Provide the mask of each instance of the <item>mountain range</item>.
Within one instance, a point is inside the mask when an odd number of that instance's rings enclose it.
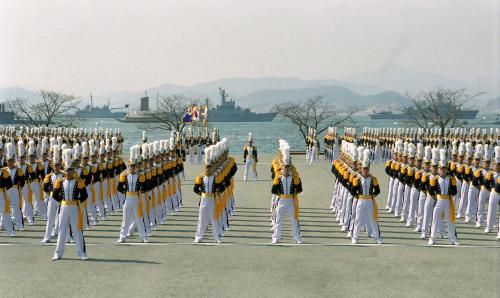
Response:
[[[419,90],[440,86],[452,88],[470,87],[466,90],[474,90],[470,83],[457,81],[436,74],[407,70],[396,67],[351,77],[344,80],[308,80],[291,77],[235,78],[229,78],[191,85],[164,84],[156,87],[147,88],[143,91],[122,91],[105,94],[98,94],[93,96],[95,106],[109,102],[114,107],[122,107],[128,103],[133,111],[138,107],[140,98],[146,94],[151,98],[150,106],[154,108],[156,104],[156,96],[179,95],[194,98],[210,98],[213,103],[219,103],[220,98],[218,88],[223,87],[228,93],[230,98],[234,99],[238,105],[260,112],[267,111],[275,104],[286,101],[296,101],[319,95],[324,97],[325,101],[334,104],[343,109],[351,107],[356,107],[366,112],[373,109],[386,110],[390,108],[397,109],[408,102],[405,93],[415,94]],[[0,101],[15,97],[25,98],[29,100],[36,100],[38,95],[35,91],[25,88],[13,87],[0,89]],[[492,97],[490,93],[473,100],[470,105],[474,107],[483,107]],[[82,96],[82,105],[90,103],[88,96]],[[499,99],[492,99],[489,105],[494,104]],[[489,107],[484,111],[490,111]]]

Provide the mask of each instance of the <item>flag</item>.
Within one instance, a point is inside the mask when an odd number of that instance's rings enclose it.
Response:
[[[204,110],[202,114],[204,117],[203,122],[203,126],[207,126],[208,118],[208,105],[205,105]]]
[[[199,119],[199,109],[197,105],[191,105],[188,109],[183,117],[182,116],[181,122],[185,124],[189,124],[193,122],[194,121],[198,121]]]

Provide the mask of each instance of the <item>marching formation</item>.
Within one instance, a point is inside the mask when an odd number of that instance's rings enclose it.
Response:
[[[428,244],[433,245],[439,232],[441,238],[447,238],[451,244],[459,245],[454,220],[464,217],[464,223],[473,223],[476,228],[484,227],[484,232],[489,233],[498,228],[496,216],[499,203],[500,181],[500,158],[499,129],[447,129],[443,131],[436,129],[431,130],[394,128],[384,129],[365,128],[359,139],[354,128],[346,128],[342,137],[341,151],[350,152],[350,159],[361,158],[361,152],[356,153],[355,144],[368,149],[366,158],[374,162],[385,162],[385,172],[389,176],[387,204],[385,208],[408,227],[414,227],[414,231],[421,234],[421,239],[428,239]],[[353,231],[351,223],[353,214],[352,205],[353,196],[349,191],[356,181],[355,164],[347,162],[348,171],[343,167],[334,171],[337,180],[330,208],[337,213],[337,220],[341,222],[342,230]],[[348,185],[342,187],[339,196],[338,183]],[[339,160],[334,161],[334,168],[338,168]],[[346,163],[341,153],[341,166]],[[366,226],[366,230],[370,233],[372,227]],[[331,144],[331,137],[324,137]]]
[[[122,212],[118,243],[126,242],[136,232],[141,242],[147,243],[153,233],[183,206],[182,184],[184,179],[184,163],[188,154],[191,162],[200,162],[203,155],[205,165],[200,174],[195,177],[193,191],[200,196],[198,218],[194,242],[199,244],[210,225],[215,243],[221,243],[225,232],[229,229],[235,206],[234,190],[237,167],[236,162],[229,154],[229,145],[226,138],[220,139],[216,128],[210,135],[207,128],[203,138],[199,129],[196,138],[189,127],[187,134],[172,131],[168,139],[149,141],[144,130],[141,143],[130,145],[128,163],[123,160],[124,139],[119,129],[50,128],[0,127],[0,162],[2,166],[0,181],[0,228],[11,238],[39,219],[46,221],[42,244],[58,239],[53,260],[62,259],[66,243],[75,242],[76,251],[82,260],[86,260],[85,233],[118,211]],[[386,210],[406,226],[410,227],[431,245],[444,238],[453,245],[459,245],[455,221],[460,218],[487,233],[496,232],[500,223],[497,218],[500,195],[500,129],[450,129],[364,128],[359,137],[355,128],[344,128],[341,136],[336,127],[329,127],[324,138],[324,159],[331,162],[331,171],[335,178],[330,208],[342,231],[355,245],[364,232],[378,244],[383,243],[379,226],[377,198],[381,192],[379,181],[370,171],[371,164],[385,164],[385,172],[388,177]],[[287,213],[295,243],[303,243],[299,220],[299,194],[303,191],[302,182],[297,169],[292,162],[289,142],[279,139],[278,155],[273,158],[271,165],[271,218],[272,244],[279,243]],[[258,148],[253,144],[253,134],[249,132],[247,145],[243,147],[244,181],[257,179]],[[306,159],[308,163],[319,162],[319,143],[314,129],[308,129]]]
[[[182,193],[182,180],[184,179],[183,148],[181,140],[181,135],[177,132],[172,132],[170,139],[158,140],[149,143],[145,133],[143,133],[143,143],[131,146],[128,168],[120,174],[117,190],[124,197],[123,214],[118,243],[122,243],[136,231],[137,231],[142,242],[147,243],[148,238],[159,225],[164,224],[168,215],[174,215],[183,206]]]
[[[235,202],[233,190],[234,190],[234,176],[237,170],[236,161],[231,157],[229,157],[229,149],[227,139],[223,138],[222,140],[210,146],[205,149],[205,169],[195,178],[193,191],[200,196],[199,209],[199,215],[196,233],[194,243],[200,243],[209,225],[211,225],[213,239],[218,243],[222,243],[222,239],[224,232],[230,228],[229,220],[234,213]]]
[[[378,222],[378,207],[376,198],[380,193],[380,187],[377,178],[370,174],[371,150],[362,146],[357,146],[347,134],[341,142],[339,158],[333,161],[332,169],[331,170],[336,179],[332,199],[330,205],[331,212],[336,213],[336,220],[341,227],[341,231],[347,232],[347,237],[351,238],[352,244],[357,244],[361,228],[365,230],[370,238],[372,236],[377,244],[382,244]]]

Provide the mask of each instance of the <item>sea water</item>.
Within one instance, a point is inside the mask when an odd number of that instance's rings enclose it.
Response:
[[[254,144],[261,153],[275,153],[278,147],[278,140],[283,139],[287,140],[291,146],[292,151],[300,151],[305,149],[304,139],[296,126],[287,120],[282,118],[277,117],[273,122],[241,122],[235,123],[231,122],[209,123],[210,130],[215,127],[219,130],[221,138],[228,137],[231,152],[241,152],[243,146],[247,145],[248,137],[248,133],[252,132],[254,139]],[[148,141],[151,141],[170,138],[170,132],[162,129],[154,128],[155,124],[145,124],[123,123],[113,119],[86,119],[81,124],[82,127],[91,128],[99,127],[108,128],[120,128],[125,139],[125,154],[127,154],[128,149],[131,145],[141,143],[142,139],[142,131],[147,129]],[[357,127],[359,133],[361,133],[363,127],[412,127],[401,120],[373,120],[367,116],[353,116],[352,121],[344,122],[341,126]],[[477,117],[479,119],[469,120],[469,124],[464,124],[464,127],[500,127],[498,124],[492,124],[492,119],[485,119]],[[197,127],[193,127],[193,132],[197,133]],[[319,137],[322,138],[326,132],[322,132]]]

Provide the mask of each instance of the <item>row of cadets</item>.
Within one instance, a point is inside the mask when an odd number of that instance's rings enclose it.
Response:
[[[224,231],[229,229],[229,220],[234,212],[234,176],[237,170],[236,164],[234,159],[228,156],[229,150],[227,139],[223,138],[221,141],[209,146],[205,150],[205,168],[200,174],[196,176],[193,191],[200,196],[199,209],[199,215],[197,229],[195,236],[194,243],[200,243],[209,225],[211,225],[213,239],[218,243],[222,243],[222,238],[224,235]]]
[[[370,173],[370,169],[371,153],[370,149],[364,149],[361,145],[358,148],[358,153],[360,157],[359,171],[353,181],[350,191],[353,197],[356,199],[353,206],[354,227],[352,231],[352,244],[357,244],[360,229],[363,225],[367,226],[370,233],[377,244],[382,244],[378,222],[378,209],[376,201],[376,196],[381,193],[377,178]]]
[[[281,170],[275,174],[272,185],[271,192],[276,197],[275,218],[274,230],[271,244],[277,244],[281,238],[281,234],[285,219],[285,217],[288,213],[289,218],[295,243],[300,244],[302,243],[302,238],[299,221],[299,204],[298,195],[303,191],[302,184],[299,174],[292,162],[290,154],[290,147],[286,141],[285,141],[280,149],[281,153]]]
[[[1,184],[0,201],[0,205],[1,225],[7,232],[10,237],[14,237],[15,235],[12,218],[11,217],[11,208],[16,206],[16,203],[14,203],[12,205],[9,193],[11,188],[15,187],[10,175],[11,171],[10,171],[9,167],[3,167],[1,171],[2,175],[0,180]],[[6,153],[5,158],[7,160],[13,156],[12,150],[14,150],[14,145],[11,143],[7,143],[5,146]],[[16,213],[19,217],[20,210]],[[21,206],[17,206],[19,210]],[[18,225],[18,229],[20,228]]]
[[[342,227],[341,231],[347,231],[347,238],[351,238],[352,244],[357,244],[360,230],[363,226],[369,237],[373,237],[376,243],[381,243],[380,232],[377,221],[378,216],[375,198],[380,192],[378,179],[372,176],[369,171],[371,156],[371,150],[362,146],[357,146],[352,142],[356,139],[347,138],[344,134],[344,139],[341,143],[340,159],[334,160],[332,167],[332,172],[336,179],[331,205],[332,212],[336,212],[336,219]]]
[[[387,156],[384,152],[386,144],[382,139],[384,129],[374,128],[368,127],[364,127],[362,134],[359,140],[360,145],[362,145],[366,148],[371,150],[371,154],[372,162],[376,164],[382,163],[386,160],[386,156]]]
[[[320,145],[316,135],[316,130],[312,128],[308,128],[308,133],[306,137],[306,161],[310,163],[311,164],[319,161],[319,159]]]
[[[5,197],[2,215],[2,226],[8,232],[9,236],[15,236],[13,225],[14,224],[20,232],[24,230],[23,203],[22,190],[26,183],[24,170],[16,162],[16,147],[15,143],[9,142],[5,144],[6,155],[5,153],[6,164],[3,175],[9,177],[10,181],[5,188],[4,195]],[[7,176],[5,172],[9,172]]]
[[[189,153],[190,162],[193,163],[195,162],[195,155],[196,157],[196,162],[201,165],[203,152],[204,148],[207,143],[208,135],[208,128],[206,128],[206,136],[202,136],[201,127],[198,127],[197,134],[195,137],[191,127],[188,128],[188,133],[186,137],[185,143]]]
[[[450,176],[448,172],[449,166],[447,158],[447,149],[439,149],[439,160],[438,175],[433,176],[430,180],[429,185],[429,193],[434,201],[432,216],[432,221],[431,232],[428,244],[435,245],[436,233],[438,229],[438,224],[442,223],[441,216],[444,212],[444,216],[447,223],[448,233],[448,239],[451,244],[455,245],[459,245],[457,238],[455,226],[455,219],[453,197],[457,193],[456,180],[455,176]]]
[[[250,171],[252,172],[253,180],[257,180],[257,170],[256,170],[258,159],[257,149],[258,148],[253,145],[253,134],[250,132],[248,135],[248,145],[243,147],[243,156],[244,170],[243,181],[247,181],[248,176]]]
[[[143,206],[145,203],[141,195],[146,191],[146,181],[145,174],[140,171],[142,164],[140,157],[140,145],[134,145],[130,147],[130,155],[128,165],[128,169],[120,174],[118,186],[118,191],[125,195],[125,202],[123,208],[123,214],[118,243],[123,243],[128,235],[129,237],[131,233],[129,232],[134,224],[138,232],[141,241],[146,243],[148,240],[148,236],[146,230],[146,223],[144,219],[144,210]]]
[[[87,260],[86,248],[83,233],[83,204],[88,196],[84,182],[78,176],[73,165],[72,157],[73,153],[73,149],[66,149],[62,152],[64,159],[65,173],[63,178],[61,177],[56,179],[53,187],[52,198],[60,203],[60,209],[58,214],[59,222],[59,230],[56,248],[52,259],[53,261],[61,259],[63,257],[69,227],[76,243],[75,247],[79,256],[83,260]]]
[[[58,219],[57,215],[59,210],[60,205],[58,201],[54,198],[53,193],[55,185],[57,180],[62,178],[64,174],[62,170],[61,151],[59,145],[55,143],[55,139],[51,138],[52,147],[51,147],[52,163],[53,171],[49,173],[44,177],[43,186],[44,193],[46,194],[48,202],[47,203],[47,217],[45,234],[43,240],[42,238],[42,243],[46,243],[50,242],[52,237],[55,237],[58,233],[59,228]]]
[[[328,127],[327,132],[327,133],[324,138],[324,157],[326,161],[332,162],[337,159],[338,159],[339,151],[339,140],[337,136],[337,127]]]

